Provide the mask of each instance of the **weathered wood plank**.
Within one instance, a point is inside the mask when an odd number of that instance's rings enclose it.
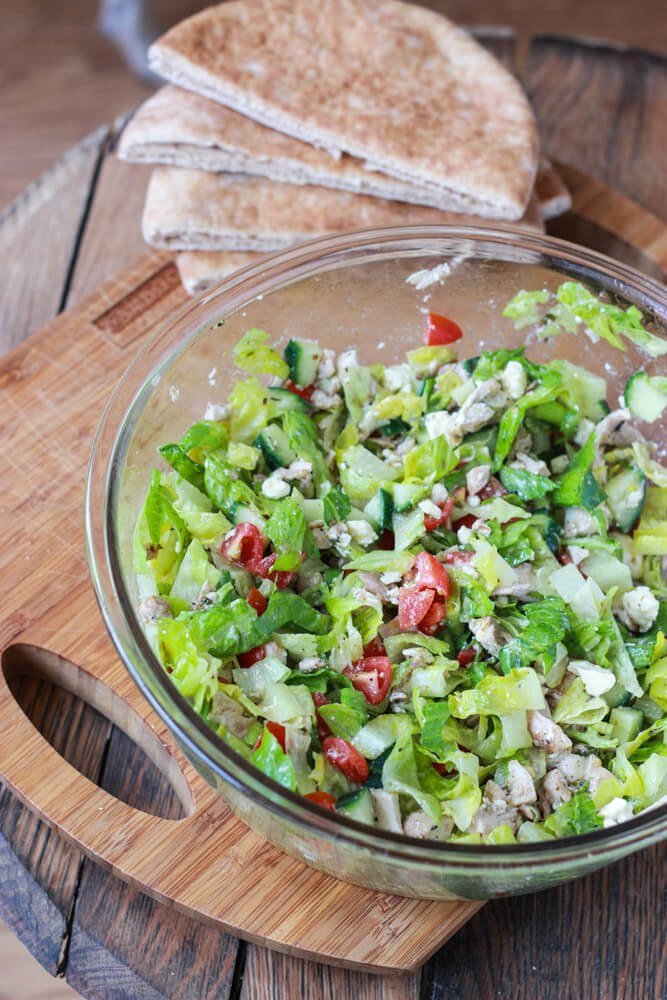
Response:
[[[614,187],[663,219],[667,218],[667,174],[664,168],[664,153],[667,145],[667,57],[627,48],[538,35],[532,42],[525,67],[524,83],[535,108],[545,154],[593,175]]]
[[[52,975],[63,965],[70,911],[82,862],[82,854],[67,844],[12,796],[4,786],[0,786],[0,882],[3,886],[1,915],[37,959]],[[15,696],[35,725],[58,751],[83,773],[95,780],[100,774],[104,749],[109,733],[109,725],[97,712],[66,692],[47,683],[28,677],[19,680],[15,687]]]
[[[664,946],[666,908],[667,852],[664,843],[639,853],[590,876],[539,894],[496,900],[488,904],[426,965],[423,1000],[459,1000],[463,997],[500,997],[516,1000],[565,1000],[594,997],[598,1000],[658,1000],[667,996],[667,957]]]
[[[341,1000],[346,997],[353,1000],[420,1000],[421,971],[408,976],[376,976],[316,963],[300,961],[287,955],[248,945],[240,1000],[286,1000],[292,998],[303,1000]]]
[[[67,153],[11,203],[0,215],[0,258],[3,262],[0,278],[0,355],[22,342],[27,335],[51,319],[60,310],[72,260],[99,159],[109,130],[103,126]]]

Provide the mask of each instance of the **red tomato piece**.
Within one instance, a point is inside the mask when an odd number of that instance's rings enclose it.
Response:
[[[284,388],[305,400],[310,402],[315,387],[314,385],[310,385],[304,388],[300,388],[291,380],[289,379],[284,382]]]
[[[424,515],[424,527],[426,532],[434,530],[440,526],[448,520],[455,502],[454,497],[449,497],[444,503],[440,505],[441,515],[437,517],[430,515]]]
[[[450,593],[450,583],[448,575],[442,563],[431,554],[427,552],[419,552],[416,557],[415,565],[416,571],[415,586],[420,589],[425,588],[432,589],[447,599]]]
[[[221,554],[228,560],[236,562],[253,571],[256,564],[261,560],[263,548],[263,540],[260,532],[256,525],[248,522],[243,522],[235,527],[232,533],[223,540],[220,550]]]
[[[350,678],[355,689],[362,692],[369,704],[378,705],[385,697],[389,689],[392,678],[392,668],[388,656],[376,656],[364,657],[344,669],[343,673]]]
[[[267,608],[268,604],[267,600],[261,592],[257,588],[252,587],[249,592],[247,598],[247,603],[256,610],[258,615],[261,616]]]
[[[473,514],[467,514],[453,522],[452,527],[454,531],[458,532],[459,528],[463,526],[468,528],[472,528],[473,524],[478,520],[477,516]]]
[[[427,613],[435,597],[435,591],[430,589],[418,589],[414,586],[400,588],[398,602],[398,613],[399,625],[402,630],[414,629]]]
[[[475,554],[473,550],[449,550],[442,555],[445,564],[452,565],[467,563],[471,561]]]
[[[255,663],[263,659],[266,654],[264,645],[260,645],[245,652],[237,654],[237,658],[240,666],[243,668],[249,668]]]
[[[466,668],[473,662],[476,656],[476,650],[472,645],[459,651],[457,659],[458,659],[458,663],[461,668]]]
[[[329,701],[325,695],[319,692],[313,692],[312,696],[316,711],[317,732],[321,743],[328,737],[333,735],[328,725],[321,716],[318,710],[323,704],[329,704]]]
[[[438,632],[447,615],[446,605],[443,601],[435,599],[418,626],[418,630],[424,634],[432,636]]]
[[[563,565],[574,563],[571,555],[567,549],[560,549],[557,554],[557,558],[559,562]]]
[[[385,647],[382,638],[377,634],[364,648],[364,657],[369,657],[382,656],[386,655]]]
[[[378,543],[378,548],[382,550],[393,550],[395,543],[394,535],[392,531],[386,528],[382,533]]]
[[[272,580],[276,585],[277,589],[281,590],[284,589],[292,583],[296,577],[296,573],[289,571],[273,571],[272,567],[278,557],[276,552],[260,560],[254,567],[250,567],[254,573],[263,578]]]
[[[455,775],[457,773],[456,769],[450,769],[448,765],[440,762],[434,761],[433,764],[434,769],[441,775],[448,777]]]
[[[362,785],[368,778],[369,772],[367,761],[349,742],[342,738],[333,736],[325,739],[322,744],[322,749],[325,757],[332,765],[336,767],[351,781]]]
[[[305,797],[322,808],[332,811],[335,811],[336,800],[334,796],[323,791],[316,791],[311,793],[307,793]]]
[[[425,342],[428,346],[441,345],[445,345],[456,341],[462,338],[463,334],[461,328],[453,321],[437,313],[429,312],[424,338]]]
[[[508,494],[507,490],[498,479],[494,477],[491,477],[487,483],[477,494],[481,501],[504,496]]]
[[[271,721],[267,721],[265,724],[265,728],[275,737],[284,752],[286,752],[285,733],[285,727],[281,724]],[[258,738],[253,748],[253,751],[257,749],[261,744],[263,735],[263,731]]]

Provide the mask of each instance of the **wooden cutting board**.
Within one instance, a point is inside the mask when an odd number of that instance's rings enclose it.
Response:
[[[0,361],[0,527],[4,540],[1,555],[0,647],[3,651],[0,684],[0,775],[27,805],[100,864],[157,899],[237,935],[289,953],[375,972],[410,971],[420,966],[481,905],[476,902],[437,903],[390,896],[342,883],[279,853],[233,815],[180,753],[160,719],[150,710],[117,657],[104,628],[88,578],[82,532],[84,475],[94,433],[108,396],[134,353],[162,320],[186,301],[172,259],[168,254],[150,254],[49,324]],[[130,735],[174,786],[186,816],[169,820],[139,812],[100,789],[62,759],[18,707],[10,687],[23,674],[42,676],[82,697]],[[667,264],[667,226],[625,198],[571,168],[559,167],[573,193],[573,210],[552,226],[557,234],[618,256],[663,280]]]

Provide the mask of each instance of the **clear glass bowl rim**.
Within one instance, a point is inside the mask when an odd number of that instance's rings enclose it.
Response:
[[[342,264],[347,256],[354,265],[394,254],[425,256],[497,248],[499,259],[536,263],[557,269],[564,264],[572,277],[604,282],[607,288],[667,322],[667,292],[662,285],[625,264],[567,241],[510,227],[409,226],[363,230],[317,239],[265,257],[260,262],[247,266],[162,321],[131,362],[108,401],[93,442],[86,483],[85,536],[88,563],[96,597],[112,641],[135,683],[184,749],[223,782],[248,795],[268,811],[299,828],[301,833],[372,851],[398,863],[465,869],[543,868],[555,860],[573,862],[599,854],[627,853],[667,836],[667,804],[643,812],[625,824],[559,840],[505,845],[480,845],[418,840],[367,826],[340,815],[333,816],[265,776],[217,737],[176,689],[151,651],[124,585],[116,549],[114,520],[116,471],[122,467],[124,440],[157,368],[165,364],[162,349],[165,342],[179,352],[196,337],[202,326],[201,316],[215,305],[222,315],[275,288]],[[123,400],[129,389],[133,395],[129,408]],[[195,329],[183,340],[183,329]]]

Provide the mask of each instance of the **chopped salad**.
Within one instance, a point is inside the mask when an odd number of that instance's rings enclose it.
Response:
[[[667,405],[667,379],[639,372],[629,380],[622,408],[609,409],[604,378],[564,360],[534,364],[519,347],[458,361],[451,347],[463,334],[454,320],[431,313],[423,340],[401,363],[362,365],[354,348],[336,354],[312,340],[289,340],[281,356],[261,330],[249,330],[233,350],[235,364],[244,373],[224,405],[216,404],[177,441],[159,448],[169,470],[154,470],[136,529],[134,555],[142,620],[156,654],[178,690],[226,743],[271,778],[327,809],[380,828],[418,838],[492,844],[546,840],[619,824],[666,798],[667,776],[667,473],[633,419],[656,420]],[[667,343],[643,329],[638,311],[605,304],[577,283],[566,282],[556,294],[520,291],[504,311],[519,327],[532,324],[547,337],[566,329],[613,341],[633,340],[654,357],[667,350]]]

